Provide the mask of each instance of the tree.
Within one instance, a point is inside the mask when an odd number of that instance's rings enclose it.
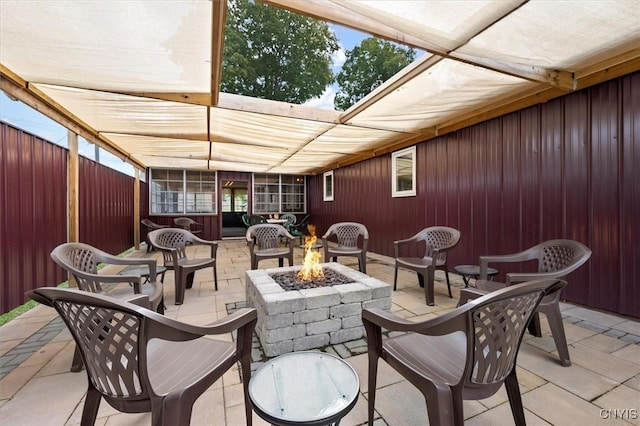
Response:
[[[318,96],[334,81],[331,56],[338,48],[337,39],[326,23],[248,0],[230,0],[226,21],[221,90],[225,92],[299,104]]]
[[[409,64],[415,59],[415,50],[402,48],[387,41],[372,37],[364,40],[352,50],[346,52],[346,61],[336,79],[340,89],[333,100],[337,110],[345,110],[357,102]]]

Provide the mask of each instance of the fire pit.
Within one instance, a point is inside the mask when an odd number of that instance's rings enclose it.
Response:
[[[318,276],[313,276],[308,279],[300,278],[300,271],[293,270],[293,271],[270,273],[269,276],[286,291],[292,291],[304,289],[323,287],[329,287],[336,285],[347,284],[353,282],[353,280],[329,268],[321,268],[322,274]]]
[[[247,306],[258,310],[258,321],[256,332],[267,357],[274,357],[285,353],[320,348],[329,345],[359,339],[364,336],[364,327],[361,320],[362,307],[372,307],[386,309],[391,309],[391,287],[387,284],[336,262],[319,264],[326,275],[341,274],[349,283],[298,289],[288,291],[276,282],[272,275],[291,274],[296,275],[303,267],[297,266],[264,270],[250,270],[246,272],[246,292]]]

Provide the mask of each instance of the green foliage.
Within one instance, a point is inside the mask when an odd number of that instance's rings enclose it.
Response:
[[[331,69],[331,54],[338,50],[337,39],[326,23],[248,0],[230,0],[226,21],[221,90],[224,92],[299,104],[320,95],[334,79]]]
[[[366,39],[352,50],[346,52],[346,61],[336,79],[340,87],[340,91],[336,95],[334,102],[336,109],[345,110],[360,100],[413,61],[416,55],[415,50],[402,48],[387,41],[373,37]]]
[[[32,300],[29,300],[24,304],[15,308],[8,312],[0,315],[0,326],[6,323],[35,307],[38,303]],[[125,257],[136,250],[132,247],[127,250],[123,252],[118,255],[120,257]],[[64,281],[57,286],[64,289],[69,287],[68,281]],[[101,269],[107,265],[102,263],[97,266],[98,269]]]

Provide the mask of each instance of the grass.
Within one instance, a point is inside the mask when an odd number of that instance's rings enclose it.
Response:
[[[38,305],[38,301],[30,300],[22,305],[15,308],[8,312],[4,314],[0,315],[0,326],[5,324],[24,313]],[[64,282],[57,286],[63,288],[68,288],[68,281]]]
[[[30,300],[22,305],[17,307],[6,313],[0,315],[0,326],[4,325],[13,319],[28,311],[38,305],[38,303],[32,300]],[[134,251],[133,246],[131,248],[123,252],[118,255],[120,257],[124,257],[128,255]],[[63,288],[68,288],[68,280],[58,285],[58,287]],[[107,264],[99,264],[98,269],[103,268]]]

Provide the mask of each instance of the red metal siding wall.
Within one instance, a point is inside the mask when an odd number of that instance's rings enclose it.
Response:
[[[393,241],[410,236],[426,226],[447,225],[461,230],[462,238],[458,247],[450,253],[449,264],[477,263],[479,255],[517,252],[546,239],[569,238],[584,242],[593,252],[591,260],[571,277],[564,295],[569,301],[640,318],[640,290],[637,284],[640,278],[640,174],[637,170],[640,166],[640,72],[422,143],[417,146],[417,197],[391,198],[391,155],[375,158],[334,171],[334,202],[322,202],[322,175],[309,178],[309,210],[320,234],[336,221],[352,220],[364,223],[370,231],[370,251],[393,256]]]
[[[57,283],[66,280],[66,275],[50,259],[49,254],[54,247],[66,240],[67,233],[66,196],[67,182],[66,178],[67,158],[66,150],[4,123],[0,123],[0,307],[1,312],[6,312],[26,301],[24,292],[35,287]]]
[[[80,156],[79,171],[79,209],[80,221],[79,240],[113,254],[118,254],[132,247],[134,242],[133,227],[133,207],[134,179],[117,171],[86,158]]]

